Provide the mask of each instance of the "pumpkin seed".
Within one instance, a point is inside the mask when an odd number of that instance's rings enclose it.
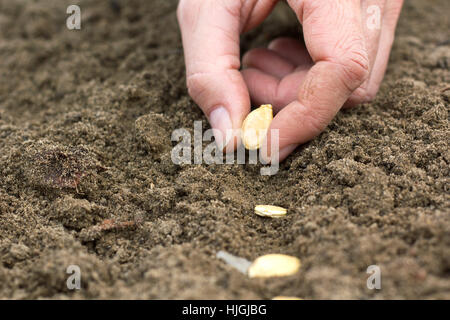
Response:
[[[248,275],[250,278],[263,277],[279,277],[292,275],[298,272],[301,265],[299,258],[281,254],[269,254],[260,257],[256,259],[248,269]]]
[[[259,149],[266,136],[268,128],[273,119],[273,114],[272,105],[266,104],[267,105],[262,105],[258,108],[249,113],[249,114],[244,121],[241,129],[241,135],[242,141],[246,149],[250,150],[254,150]]]
[[[257,205],[254,210],[256,214],[263,217],[278,218],[285,216],[287,213],[287,209],[278,206],[268,205]]]

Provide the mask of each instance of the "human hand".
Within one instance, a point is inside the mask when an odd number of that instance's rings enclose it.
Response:
[[[369,101],[376,95],[385,72],[403,0],[287,0],[303,27],[305,44],[294,39],[280,38],[271,42],[268,47],[251,50],[242,57],[245,69],[240,71],[239,35],[260,24],[275,6],[277,0],[180,0],[177,13],[182,35],[186,65],[187,85],[189,93],[208,118],[212,127],[221,131],[224,138],[227,129],[239,129],[250,108],[250,98],[255,105],[271,103],[277,113],[268,131],[267,142],[262,148],[270,144],[272,129],[279,129],[279,161],[283,160],[300,144],[308,141],[322,132],[342,106],[352,106]],[[218,139],[218,145],[223,147],[232,142]],[[236,133],[232,140],[234,144],[239,139]],[[376,21],[378,12],[380,24]]]

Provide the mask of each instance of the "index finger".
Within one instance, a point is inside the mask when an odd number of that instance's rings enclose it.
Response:
[[[239,71],[240,65],[240,49],[239,44],[241,0],[223,1],[185,0],[180,2],[177,13],[181,31],[185,57],[187,86],[192,99],[197,103],[208,118],[213,129],[218,129],[222,134],[219,140],[216,132],[216,143],[223,148],[229,142],[226,138],[227,131],[240,128],[243,119],[250,109],[250,99],[246,85]],[[239,138],[236,133],[232,138],[235,146]]]

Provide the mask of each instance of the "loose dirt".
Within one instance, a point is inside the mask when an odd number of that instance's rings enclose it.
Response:
[[[269,299],[275,296],[294,296],[306,299],[353,298],[371,299],[450,298],[450,212],[449,179],[450,25],[448,0],[406,0],[385,80],[375,101],[340,113],[321,136],[297,149],[274,176],[260,176],[260,165],[174,165],[170,158],[172,130],[185,127],[192,133],[194,120],[203,120],[203,129],[210,128],[200,110],[190,99],[185,88],[183,53],[175,15],[176,1],[78,1],[82,11],[82,30],[70,31],[66,27],[68,1],[0,0],[0,298],[28,298]],[[264,254],[281,253],[301,258],[300,273],[286,278],[250,279],[215,256],[220,249],[251,261]],[[243,37],[243,50],[268,43],[274,36],[298,34],[298,23],[286,7],[280,6],[264,24]],[[289,209],[287,218],[266,220],[252,213],[256,204],[273,204]],[[366,286],[367,266],[379,265],[382,272],[382,289],[370,291]],[[69,265],[80,266],[82,289],[70,291],[66,285]]]

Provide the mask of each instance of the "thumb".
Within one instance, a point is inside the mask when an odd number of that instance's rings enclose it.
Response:
[[[279,130],[279,153],[280,161],[293,151],[297,145],[310,140],[323,131],[328,124],[354,91],[368,78],[370,66],[362,26],[360,1],[352,0],[339,1],[317,0],[305,0],[301,1],[287,0],[297,14],[298,18],[302,24],[306,46],[315,64],[308,72],[303,82],[299,84],[297,100],[293,101],[279,112],[271,124],[267,140],[270,141],[271,130]]]

